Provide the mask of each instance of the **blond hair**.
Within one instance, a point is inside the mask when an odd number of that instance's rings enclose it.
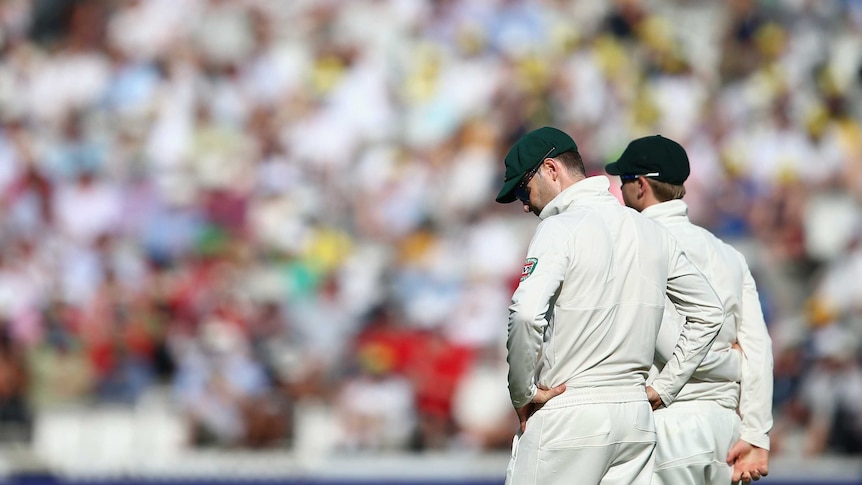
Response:
[[[646,179],[650,185],[657,200],[664,202],[677,199],[682,199],[686,192],[684,185],[676,185],[648,178]]]

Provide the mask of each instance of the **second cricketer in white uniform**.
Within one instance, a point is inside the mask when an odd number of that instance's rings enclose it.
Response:
[[[731,482],[757,480],[768,473],[769,431],[772,425],[772,345],[764,320],[754,280],[742,255],[708,231],[691,223],[687,215],[688,207],[681,199],[685,193],[683,185],[690,172],[688,157],[682,146],[672,140],[657,135],[637,139],[631,142],[618,160],[606,167],[607,173],[621,176],[623,197],[626,204],[667,227],[691,260],[707,277],[723,302],[726,319],[705,363],[718,363],[713,369],[701,368],[685,386],[673,403],[656,411],[655,417],[658,437],[653,485],[726,485]],[[657,345],[656,364],[650,374],[654,376],[671,356],[674,346],[685,320],[671,308],[666,309]],[[737,343],[744,353],[739,378],[732,375],[740,369],[738,363],[722,356],[739,356],[738,352],[727,352]]]
[[[652,386],[662,398],[672,400],[700,364],[718,332],[724,317],[718,296],[662,226],[621,205],[609,192],[609,179],[604,176],[586,178],[576,143],[562,131],[547,126],[526,134],[510,150],[505,159],[506,181],[496,200],[504,204],[520,198],[525,208],[542,218],[530,243],[520,283],[511,300],[508,335],[509,393],[521,423],[507,474],[506,484],[581,484],[648,485],[651,479],[656,436],[652,411],[645,386],[667,297],[689,323],[676,345],[672,357]]]

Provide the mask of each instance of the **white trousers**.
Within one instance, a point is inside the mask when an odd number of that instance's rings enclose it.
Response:
[[[740,419],[734,410],[725,408],[712,401],[693,401],[689,402],[675,402],[669,407],[655,411],[655,420],[658,439],[655,454],[655,469],[652,485],[727,485],[731,483],[732,467],[726,464],[726,458],[730,449],[740,436]]]
[[[643,389],[618,389],[593,388],[589,389],[571,389],[550,401],[541,409],[528,419],[525,433],[514,440],[511,460],[507,472],[506,485],[561,485],[565,484],[590,485],[649,485],[653,470],[653,454],[656,438],[653,414]]]

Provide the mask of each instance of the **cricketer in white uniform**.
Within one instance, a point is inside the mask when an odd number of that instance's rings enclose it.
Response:
[[[505,158],[506,180],[496,200],[506,204],[520,198],[526,211],[535,212],[541,219],[529,247],[520,283],[511,300],[508,334],[509,392],[521,424],[507,472],[506,484],[581,484],[648,485],[651,479],[656,436],[651,405],[647,398],[646,379],[655,354],[655,346],[667,296],[688,323],[661,375],[653,383],[653,388],[667,403],[672,401],[703,359],[719,331],[724,315],[718,296],[701,273],[693,266],[664,227],[619,203],[609,192],[609,179],[604,176],[586,178],[576,143],[559,129],[544,127],[524,135],[510,150]]]
[[[731,482],[757,480],[768,473],[769,430],[772,426],[773,361],[771,340],[768,334],[754,280],[743,256],[732,247],[689,220],[687,205],[680,199],[685,195],[684,183],[690,172],[689,160],[683,147],[673,140],[657,135],[633,140],[617,161],[606,167],[607,173],[621,176],[623,197],[626,204],[667,227],[694,265],[704,273],[719,296],[724,307],[726,320],[704,363],[717,364],[708,370],[703,364],[673,402],[655,412],[658,437],[653,485],[699,484],[726,485]],[[654,376],[670,357],[685,319],[672,309],[666,307],[657,345],[655,365],[651,371]],[[735,343],[741,347],[744,357],[737,359],[738,351],[728,352]]]

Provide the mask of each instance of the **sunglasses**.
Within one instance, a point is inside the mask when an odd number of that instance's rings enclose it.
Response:
[[[530,181],[542,166],[542,162],[557,148],[553,146],[540,160],[536,166],[524,175],[516,187],[514,193],[516,198],[526,205],[530,205],[530,195],[527,186]]]
[[[661,174],[658,172],[651,172],[651,173],[632,175],[634,174],[630,174],[618,175],[622,183],[626,183],[637,179],[642,176],[645,177],[656,177]]]

